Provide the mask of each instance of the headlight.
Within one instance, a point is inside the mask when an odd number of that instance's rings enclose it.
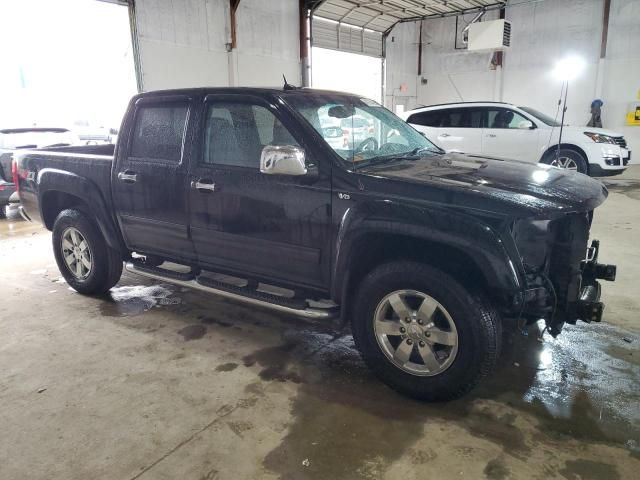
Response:
[[[596,143],[605,143],[616,144],[616,142],[612,136],[605,135],[593,132],[583,132],[583,133]]]

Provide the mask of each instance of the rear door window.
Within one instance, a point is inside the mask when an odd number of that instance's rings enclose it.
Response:
[[[451,109],[443,111],[440,121],[440,127],[459,128],[481,128],[482,110],[478,108],[459,108],[457,109]]]
[[[188,109],[188,105],[184,103],[173,103],[169,105],[157,106],[143,106],[137,109],[129,157],[162,161],[172,163],[179,163],[182,157],[183,142]]]
[[[411,124],[429,127],[439,127],[441,122],[442,112],[438,110],[434,111],[428,111],[420,112],[413,114],[408,117],[407,122]]]

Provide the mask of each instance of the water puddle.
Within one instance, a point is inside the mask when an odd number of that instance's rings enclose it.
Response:
[[[563,445],[574,439],[625,448],[635,455],[640,427],[640,374],[635,357],[639,336],[605,325],[569,326],[556,341],[547,336],[541,343],[534,328],[527,337],[513,331],[505,335],[504,351],[495,374],[469,395],[452,402],[437,404],[420,403],[397,394],[375,379],[362,362],[350,336],[338,338],[318,332],[286,330],[280,345],[259,350],[243,358],[244,366],[257,370],[262,381],[292,382],[299,385],[292,409],[293,421],[283,442],[265,457],[264,466],[286,479],[300,478],[300,459],[311,459],[304,471],[304,478],[378,478],[393,461],[410,452],[417,465],[421,458],[431,458],[436,454],[429,442],[441,435],[443,428],[462,428],[474,438],[492,442],[500,446],[505,455],[525,462],[537,450],[550,444]],[[502,459],[488,459],[487,470],[497,478],[507,474]],[[587,465],[579,461],[574,465],[564,464],[565,472],[553,471],[561,475],[582,475]],[[608,478],[616,478],[615,466],[600,462],[593,471],[612,474]],[[615,347],[616,355],[607,353]]]
[[[604,183],[609,191],[612,192],[622,194],[634,200],[640,200],[640,180],[608,179],[610,180],[604,180],[603,184]]]
[[[158,305],[170,305],[180,303],[180,299],[176,297],[171,297],[172,291],[168,285],[156,285],[152,286],[122,286],[112,288],[100,306],[101,313],[106,316],[119,317],[139,315]]]

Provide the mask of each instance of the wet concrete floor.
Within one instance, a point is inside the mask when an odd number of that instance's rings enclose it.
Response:
[[[604,294],[612,293],[603,324],[568,326],[559,338],[539,337],[538,325],[523,332],[510,322],[505,330],[504,349],[497,372],[470,395],[451,403],[425,404],[402,397],[378,382],[364,366],[348,334],[127,274],[107,296],[86,298],[68,289],[55,267],[48,233],[15,220],[0,220],[0,298],[0,479],[46,478],[75,479],[299,479],[554,478],[575,480],[636,478],[640,465],[640,334],[635,322],[638,309],[637,286],[610,284]],[[612,193],[597,232],[603,244],[603,259],[619,254],[605,245],[631,245],[640,228],[637,198],[623,189]],[[629,252],[630,261],[618,262],[624,275],[640,274],[637,252]]]

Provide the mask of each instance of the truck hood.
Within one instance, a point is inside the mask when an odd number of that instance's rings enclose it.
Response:
[[[602,183],[585,175],[545,165],[498,158],[452,153],[441,155],[403,158],[359,168],[357,172],[372,178],[387,180],[376,187],[390,194],[426,200],[442,201],[444,191],[454,194],[446,196],[446,202],[469,208],[494,212],[502,215],[525,216],[536,216],[593,210],[606,199],[608,192]]]

